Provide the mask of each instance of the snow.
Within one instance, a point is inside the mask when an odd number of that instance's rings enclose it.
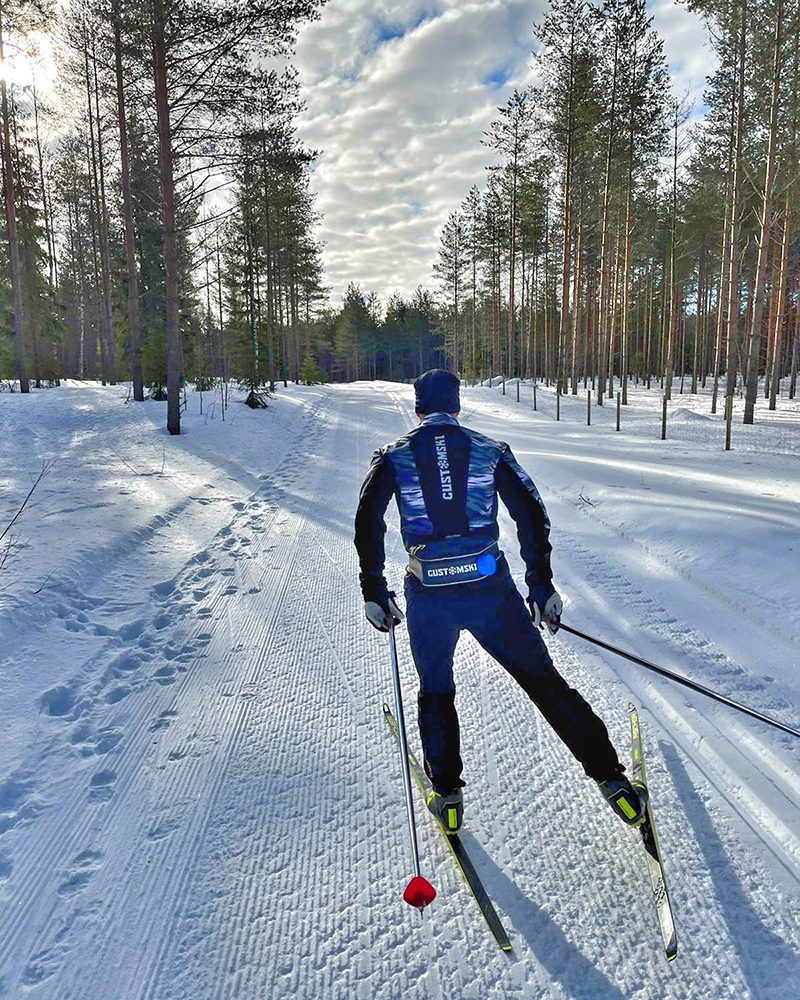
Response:
[[[163,403],[126,404],[127,387],[69,383],[25,396],[0,393],[0,530],[10,520],[44,463],[53,463],[15,526],[0,591],[0,997],[53,1000],[271,998],[688,998],[795,997],[800,964],[800,775],[797,741],[562,633],[547,640],[557,665],[603,716],[618,748],[627,754],[627,702],[639,704],[650,782],[676,917],[680,956],[669,965],[663,957],[638,836],[621,825],[521,692],[467,635],[459,645],[456,671],[466,770],[465,840],[515,946],[510,958],[498,950],[429,818],[417,808],[423,869],[440,894],[421,918],[400,900],[411,871],[399,763],[379,706],[391,696],[387,646],[363,619],[351,529],[358,490],[373,450],[414,425],[412,387],[386,383],[281,388],[265,412],[232,402],[222,422],[219,398],[189,392],[182,436],[166,435]],[[553,390],[539,385],[534,414],[529,383],[496,384],[462,390],[464,423],[509,442],[545,499],[553,523],[554,569],[568,622],[797,727],[800,723],[798,533],[800,406],[783,398],[772,415],[760,400],[754,427],[733,426],[733,451],[725,453],[721,415],[711,416],[708,394],[674,393],[666,441],[661,441],[659,394],[635,388],[616,434],[614,406],[592,407],[592,427],[585,426],[586,396],[563,397],[557,423]],[[401,631],[400,659],[413,746],[415,672]],[[392,514],[387,542],[389,579],[400,588],[404,556]],[[512,523],[503,518],[503,544],[518,580],[523,576]]]

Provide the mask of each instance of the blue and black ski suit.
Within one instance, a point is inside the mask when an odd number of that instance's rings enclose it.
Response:
[[[355,542],[360,562],[360,578],[364,599],[386,605],[384,514],[393,495],[400,510],[402,539],[410,560],[405,579],[406,616],[412,653],[420,681],[418,717],[426,768],[436,788],[444,793],[463,785],[459,727],[454,698],[453,655],[460,632],[467,629],[524,689],[591,778],[603,781],[618,770],[619,762],[604,725],[580,694],[560,676],[511,576],[505,556],[498,547],[498,495],[516,523],[530,599],[542,606],[552,590],[548,515],[534,483],[516,461],[508,445],[461,426],[455,418],[443,413],[432,413],[401,439],[375,452],[362,488],[355,523]]]

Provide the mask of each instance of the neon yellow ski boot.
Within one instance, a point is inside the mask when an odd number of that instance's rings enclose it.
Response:
[[[447,793],[441,793],[432,787],[426,795],[426,806],[439,822],[447,834],[455,834],[461,829],[463,816],[463,794],[461,788],[456,788]]]
[[[633,827],[639,827],[645,819],[648,796],[647,788],[641,784],[632,784],[623,772],[619,772],[609,779],[598,782],[599,787],[614,812],[627,824]]]

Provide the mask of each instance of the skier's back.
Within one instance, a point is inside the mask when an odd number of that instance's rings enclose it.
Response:
[[[402,537],[409,559],[405,582],[407,624],[413,657],[420,679],[418,717],[426,768],[435,789],[427,805],[452,833],[460,827],[462,811],[460,740],[453,674],[453,654],[461,630],[468,630],[523,688],[587,772],[598,783],[615,811],[628,823],[640,823],[644,810],[643,790],[627,781],[604,725],[577,691],[569,687],[554,667],[539,630],[543,621],[555,633],[560,619],[561,600],[552,584],[548,516],[536,486],[516,461],[509,446],[459,425],[459,381],[453,374],[436,369],[421,376],[415,384],[418,427],[374,455],[360,494],[355,541],[359,556],[361,585],[370,624],[383,631],[403,617],[384,579],[384,513],[393,494],[400,510]],[[498,541],[498,496],[516,523],[528,590],[529,613],[514,583]]]

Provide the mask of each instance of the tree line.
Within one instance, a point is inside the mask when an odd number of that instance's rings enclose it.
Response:
[[[320,252],[307,168],[316,155],[297,139],[295,124],[301,106],[297,76],[288,63],[299,24],[316,16],[324,0],[139,0],[75,0],[60,6],[53,0],[4,0],[0,9],[0,57],[22,60],[45,32],[55,40],[59,88],[45,99],[35,82],[21,86],[0,80],[0,104],[5,233],[0,294],[0,377],[17,381],[22,391],[60,377],[131,381],[134,401],[148,394],[166,399],[169,432],[179,432],[181,382],[235,378],[250,388],[249,402],[257,406],[277,377],[298,376],[309,333],[300,326],[322,294]]]
[[[798,0],[691,0],[690,7],[704,18],[718,66],[707,80],[705,113],[699,119],[671,95],[662,42],[642,0],[551,0],[549,10],[535,28],[537,84],[512,93],[483,138],[497,156],[483,191],[474,185],[443,228],[435,272],[440,284],[446,353],[452,368],[472,379],[492,373],[545,379],[566,393],[591,384],[599,403],[618,386],[625,404],[631,379],[659,380],[668,399],[677,375],[692,393],[710,384],[714,413],[721,390],[731,411],[735,392],[745,394],[744,421],[751,424],[759,388],[774,410],[783,377],[793,398],[797,382],[800,243],[798,236],[798,51],[800,31]]]

